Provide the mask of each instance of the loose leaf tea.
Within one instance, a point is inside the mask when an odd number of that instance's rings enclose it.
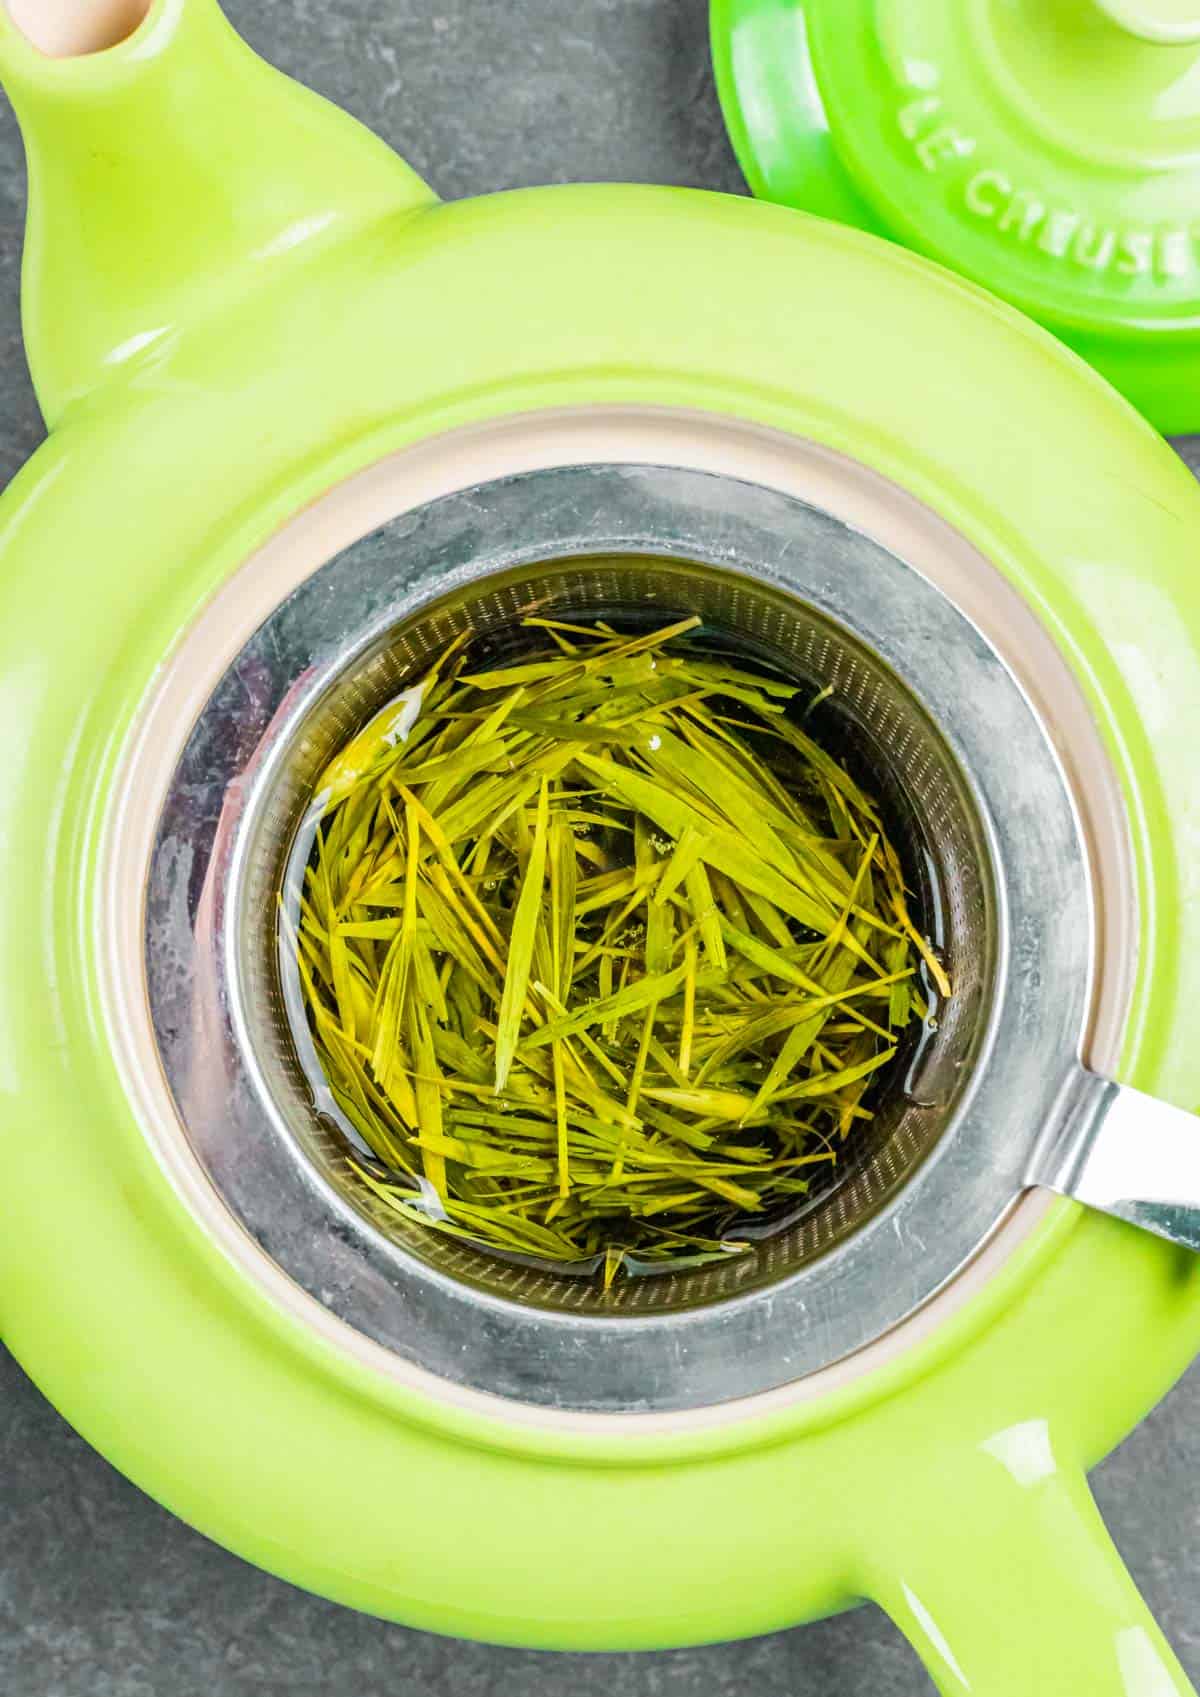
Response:
[[[695,618],[644,635],[529,618],[532,652],[513,664],[476,672],[461,640],[331,760],[315,790],[318,825],[296,922],[298,971],[318,1058],[339,1107],[371,1153],[350,1158],[361,1181],[394,1212],[497,1251],[595,1268],[607,1285],[623,1267],[724,1257],[744,1248],[747,1226],[793,1208],[871,1114],[869,1088],[895,1054],[904,1027],[927,1014],[918,965],[947,996],[946,972],[911,920],[900,862],[874,802],[804,728],[800,691],[690,647]]]

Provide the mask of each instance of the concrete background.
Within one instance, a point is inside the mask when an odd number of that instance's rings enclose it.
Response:
[[[306,1697],[387,1692],[423,1697],[818,1697],[922,1697],[933,1689],[906,1644],[874,1609],[747,1644],[655,1655],[549,1656],[447,1641],[379,1623],[311,1597],[246,1566],[168,1516],[112,1470],[74,1435],[0,1349],[0,1691],[8,1697]],[[264,55],[355,113],[396,146],[445,198],[519,185],[580,179],[647,180],[745,192],[723,132],[710,74],[703,0],[318,0],[227,0],[233,20]],[[1200,1681],[1200,1373],[1199,1368],[1100,1471],[1095,1486],[1120,1546],[1194,1680]],[[17,294],[24,188],[20,141],[8,111],[0,115],[0,480],[11,477],[42,436],[20,346]],[[1200,466],[1200,441],[1181,445],[1194,467]]]

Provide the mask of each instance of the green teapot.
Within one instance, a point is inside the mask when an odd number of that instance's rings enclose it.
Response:
[[[5,493],[0,514],[0,1178],[0,1319],[6,1344],[63,1414],[127,1476],[209,1536],[299,1585],[414,1627],[544,1648],[651,1648],[761,1633],[876,1599],[910,1637],[943,1693],[1146,1696],[1191,1689],[1107,1539],[1084,1478],[1182,1372],[1200,1345],[1189,1108],[1200,1100],[1196,725],[1200,710],[1199,496],[1184,467],[1108,386],[1029,320],[931,264],[855,230],[745,200],[657,187],[567,186],[445,204],[367,131],[256,59],[209,0],[0,4],[0,76],[22,124],[31,178],[24,295],[25,344],[50,436]],[[276,886],[315,757],[366,719],[440,631],[499,627],[533,605],[584,610],[654,603],[756,638],[842,691],[881,764],[923,809],[948,899],[946,949],[973,990],[938,1034],[947,1083],[937,1102],[899,1101],[885,1136],[785,1241],[765,1243],[735,1269],[598,1294],[388,1230],[348,1180],[333,1134],[296,1079],[277,976]]]

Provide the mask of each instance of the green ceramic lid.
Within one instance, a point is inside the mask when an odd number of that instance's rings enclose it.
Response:
[[[982,284],[1050,327],[1110,378],[1159,428],[1169,433],[1200,429],[1200,4],[1193,0],[713,0],[713,34],[718,83],[735,148],[754,193],[890,236]]]

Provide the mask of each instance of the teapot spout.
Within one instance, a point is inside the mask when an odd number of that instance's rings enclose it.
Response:
[[[225,300],[267,283],[318,245],[334,242],[365,224],[433,204],[433,192],[386,145],[357,122],[260,60],[227,23],[215,0],[0,0],[0,78],[17,114],[27,154],[29,185],[22,305],[27,357],[46,423],[52,428],[68,410]]]

